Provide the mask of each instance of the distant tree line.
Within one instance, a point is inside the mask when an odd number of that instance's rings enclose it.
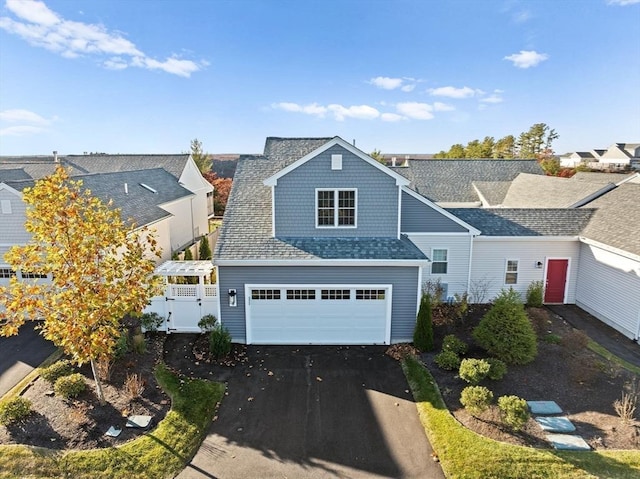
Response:
[[[544,123],[536,123],[526,131],[519,134],[517,138],[513,135],[508,135],[496,141],[493,136],[485,136],[482,141],[476,139],[468,142],[466,146],[459,143],[452,145],[448,151],[441,151],[434,155],[434,158],[441,159],[480,158],[508,159],[515,158],[534,158],[540,160],[553,155],[552,144],[559,136],[557,132]]]

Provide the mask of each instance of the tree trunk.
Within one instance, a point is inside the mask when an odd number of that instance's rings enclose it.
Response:
[[[92,371],[94,378],[96,389],[96,391],[100,404],[103,405],[106,403],[103,392],[99,377],[97,371],[96,363],[94,358],[91,358],[90,362]]]

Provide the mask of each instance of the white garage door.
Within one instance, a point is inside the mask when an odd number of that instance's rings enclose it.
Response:
[[[247,285],[245,290],[247,323],[247,342],[251,344],[389,344],[390,336],[391,304],[392,285]]]

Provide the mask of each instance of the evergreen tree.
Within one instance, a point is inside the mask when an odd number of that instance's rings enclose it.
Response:
[[[433,350],[434,345],[433,336],[432,314],[430,296],[427,294],[423,294],[421,300],[414,331],[413,340],[414,346],[420,351],[424,352]]]

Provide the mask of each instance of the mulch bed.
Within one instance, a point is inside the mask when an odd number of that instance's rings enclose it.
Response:
[[[640,449],[640,424],[637,420],[629,424],[624,424],[613,407],[614,400],[620,399],[623,391],[637,376],[592,352],[584,346],[585,337],[561,318],[543,308],[529,311],[539,337],[537,358],[532,362],[521,366],[510,365],[504,378],[499,381],[484,380],[481,384],[493,391],[495,403],[498,397],[505,395],[515,395],[527,400],[548,400],[556,402],[577,428],[575,434],[581,435],[593,449]],[[458,377],[456,371],[446,371],[438,367],[434,360],[436,353],[440,351],[443,337],[447,334],[454,334],[470,346],[465,358],[487,358],[486,352],[474,345],[471,333],[485,312],[487,308],[475,306],[465,321],[454,324],[439,324],[434,327],[435,352],[422,355],[423,360],[436,380],[446,404],[457,420],[468,428],[485,436],[508,443],[538,447],[550,447],[542,430],[532,418],[521,432],[514,432],[501,425],[499,409],[495,406],[478,418],[472,417],[459,402],[461,391],[469,384]]]

